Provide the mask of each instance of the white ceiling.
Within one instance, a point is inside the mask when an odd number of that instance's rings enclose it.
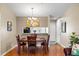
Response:
[[[48,15],[55,16],[63,16],[65,11],[72,5],[74,4],[71,3],[8,3],[7,5],[15,12],[16,16],[31,16],[32,15],[32,11],[31,8],[34,8],[33,13],[34,16],[50,16]]]

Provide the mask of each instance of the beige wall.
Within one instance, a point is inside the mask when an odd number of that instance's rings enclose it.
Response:
[[[20,34],[22,33],[22,29],[26,27],[26,19],[22,17],[16,17],[16,23],[17,29],[17,33]]]
[[[61,33],[60,36],[60,43],[66,47],[69,45],[69,37],[72,31],[73,32],[77,32],[75,33],[79,34],[79,5],[77,4],[78,5],[71,6],[65,13],[64,18],[63,16],[62,20],[59,21],[65,21],[66,21],[67,25],[67,32],[65,33]],[[60,23],[61,23],[62,22],[60,22]],[[58,24],[58,26],[59,26],[59,25]]]
[[[40,27],[48,27],[48,17],[40,17]]]
[[[22,17],[18,17],[16,18],[17,26],[17,33],[20,34],[22,33],[22,30],[25,26],[26,28],[26,22],[27,18]],[[40,27],[48,27],[48,17],[40,17]]]
[[[1,54],[1,13],[0,15],[0,56]]]
[[[5,53],[6,51],[13,47],[16,43],[16,18],[14,13],[9,9],[7,5],[0,4],[0,50],[1,54]],[[12,21],[12,31],[7,31],[7,21]]]
[[[52,43],[56,41],[56,21],[54,20],[50,20],[50,40]]]

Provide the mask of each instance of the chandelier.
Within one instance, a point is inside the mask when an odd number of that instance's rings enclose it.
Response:
[[[35,27],[39,26],[39,18],[38,17],[34,17],[33,14],[33,12],[34,8],[31,8],[32,12],[32,16],[30,17],[28,17],[28,19],[30,22],[31,27]]]

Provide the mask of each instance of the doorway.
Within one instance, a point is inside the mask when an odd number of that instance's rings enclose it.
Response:
[[[56,20],[50,20],[50,42],[49,40],[51,46],[52,43],[53,44],[57,43],[56,42]]]

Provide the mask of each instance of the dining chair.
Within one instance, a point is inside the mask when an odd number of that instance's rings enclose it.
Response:
[[[41,45],[42,47],[43,45],[43,49],[46,49],[46,53],[48,51],[48,47],[49,43],[50,35],[48,35],[47,40],[45,39],[47,41],[42,42]]]
[[[28,52],[34,52],[36,49],[36,40],[37,36],[35,35],[30,35],[32,36],[27,36],[28,44]]]
[[[26,42],[22,42],[20,41],[21,39],[19,35],[17,36],[16,37],[18,48],[18,53],[20,53],[21,47],[22,45],[23,51],[25,46],[26,46]]]

